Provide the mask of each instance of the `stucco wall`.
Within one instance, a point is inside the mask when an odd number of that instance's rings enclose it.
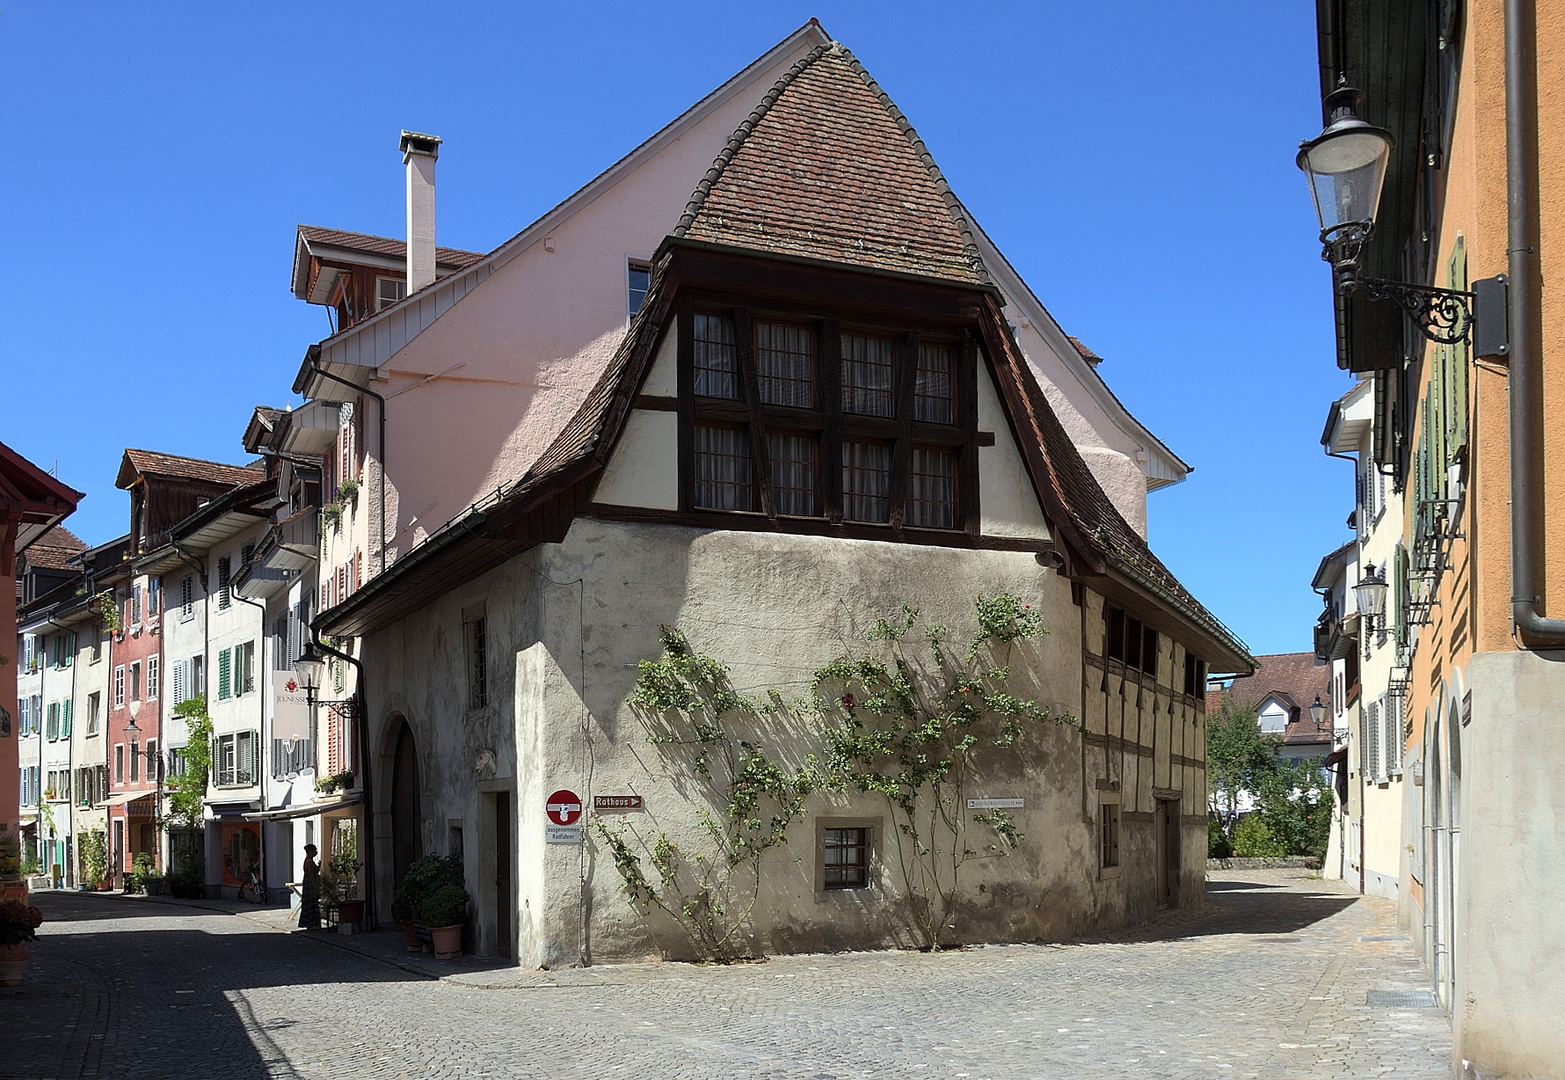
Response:
[[[486,803],[496,789],[515,793],[515,926],[521,964],[550,965],[687,953],[682,935],[663,918],[643,919],[626,902],[619,877],[598,841],[581,847],[543,844],[545,796],[569,787],[589,801],[594,794],[644,794],[647,810],[623,819],[642,837],[662,830],[685,844],[696,841],[702,792],[664,746],[649,744],[643,722],[624,701],[634,685],[637,661],[657,656],[659,625],[679,625],[695,647],[729,662],[736,688],[801,693],[814,666],[864,645],[862,631],[905,598],[919,604],[927,616],[970,630],[971,603],[978,592],[1015,591],[1040,610],[1052,634],[1017,648],[1023,660],[1013,684],[1065,714],[1081,711],[1080,614],[1067,583],[1025,553],[963,552],[917,546],[607,522],[582,518],[559,545],[546,545],[456,590],[428,609],[366,640],[372,731],[385,778],[396,727],[405,716],[419,743],[424,850],[442,852],[449,822],[464,823],[470,892],[483,899],[482,869],[493,866]],[[1083,812],[1084,756],[1079,731],[1050,724],[1030,734],[1013,753],[991,755],[968,795],[1025,798],[1017,823],[1028,838],[1016,855],[975,865],[972,882],[987,886],[963,915],[958,935],[966,940],[1048,938],[1145,916],[1153,906],[1148,829],[1126,826],[1123,873],[1105,879],[1098,873],[1095,818]],[[817,890],[814,848],[817,818],[890,819],[878,798],[816,794],[784,847],[765,856],[763,897],[752,918],[754,952],[910,943],[897,911],[895,877],[881,861],[876,888],[827,894]],[[460,625],[481,609],[488,623],[490,706],[468,712]],[[779,724],[761,736],[777,757],[796,763],[815,743],[797,725]],[[1197,901],[1205,854],[1203,830],[1185,829],[1186,898]],[[497,919],[479,904],[474,913],[479,951],[494,952]],[[474,771],[475,754],[491,748],[499,765],[491,777]],[[377,833],[389,826],[387,783],[379,781]],[[1130,797],[1151,803],[1154,765]],[[380,888],[389,892],[389,857],[380,858]],[[1192,785],[1188,805],[1202,805]]]
[[[1559,899],[1565,892],[1565,788],[1558,773],[1560,700],[1565,699],[1565,653],[1492,652],[1475,655],[1465,673],[1472,695],[1472,722],[1460,730],[1461,752],[1449,766],[1459,784],[1460,849],[1456,901],[1457,938],[1453,944],[1456,982],[1452,1013],[1456,1046],[1482,1076],[1557,1077],[1565,1058],[1565,1027],[1559,1024],[1557,1003],[1565,997],[1565,925],[1559,917]]]

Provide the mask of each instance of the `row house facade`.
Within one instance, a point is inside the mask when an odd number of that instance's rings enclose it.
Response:
[[[1358,630],[1385,659],[1366,660],[1363,714],[1372,704],[1370,679],[1385,687],[1381,725],[1360,723],[1372,745],[1363,753],[1365,831],[1375,814],[1397,843],[1365,861],[1396,886],[1404,927],[1419,946],[1435,993],[1453,1017],[1453,1071],[1464,1077],[1552,1077],[1565,1059],[1565,1034],[1547,1003],[1565,993],[1565,932],[1556,916],[1565,836],[1557,826],[1565,691],[1565,544],[1565,491],[1546,463],[1565,456],[1565,435],[1547,405],[1565,387],[1565,354],[1558,340],[1565,300],[1552,286],[1562,280],[1561,203],[1551,186],[1565,157],[1559,108],[1565,97],[1565,29],[1545,6],[1488,0],[1434,3],[1411,0],[1322,1],[1318,6],[1321,94],[1362,87],[1356,116],[1391,136],[1380,156],[1385,176],[1372,226],[1356,258],[1358,275],[1449,297],[1459,315],[1445,323],[1436,311],[1374,299],[1373,290],[1333,290],[1338,365],[1363,377],[1362,402],[1347,402],[1340,412],[1369,415],[1360,468],[1387,486],[1385,538],[1362,556],[1384,574],[1384,613]],[[1327,111],[1337,111],[1352,94],[1338,93]]]

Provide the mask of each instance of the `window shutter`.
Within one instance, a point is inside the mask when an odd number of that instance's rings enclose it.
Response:
[[[68,740],[71,736],[73,705],[72,699],[68,699],[63,702],[62,711],[62,718],[61,737]]]
[[[226,699],[230,697],[231,652],[227,649],[219,651],[218,660],[218,693],[219,699]]]
[[[177,660],[171,673],[172,681],[172,704],[177,705],[186,700],[185,690],[187,683],[188,660]]]

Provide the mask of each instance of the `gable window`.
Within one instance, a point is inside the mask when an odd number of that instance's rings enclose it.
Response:
[[[757,513],[770,517],[808,517],[848,523],[945,530],[961,529],[972,519],[974,491],[970,489],[977,434],[957,425],[959,391],[967,401],[976,358],[972,345],[924,339],[919,333],[839,326],[838,322],[753,318],[742,308],[727,313],[692,312],[681,385],[691,398],[685,420],[687,507]]]
[[[842,361],[841,378],[843,411],[863,415],[889,417],[894,415],[893,383],[897,348],[893,340],[843,334],[842,339]]]
[[[629,316],[634,317],[639,311],[643,303],[650,284],[650,265],[643,260],[627,260],[627,310]]]
[[[842,449],[843,471],[843,516],[845,520],[876,523],[889,522],[891,477],[891,447],[884,444],[845,441]]]
[[[759,322],[755,326],[756,352],[756,371],[760,402],[770,404],[808,408],[814,407],[814,351],[812,334],[807,327],[779,323]]]
[[[402,279],[386,277],[376,277],[376,311],[381,310],[394,304],[404,298],[407,294],[406,282]]]
[[[693,320],[694,394],[703,397],[738,399],[737,348],[732,319],[696,313]]]
[[[738,428],[697,425],[694,430],[694,504],[699,507],[723,510],[751,510],[750,451],[748,433]]]

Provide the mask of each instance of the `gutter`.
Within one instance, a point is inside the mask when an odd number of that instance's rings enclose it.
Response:
[[[1511,559],[1513,631],[1550,643],[1565,642],[1565,619],[1540,616],[1535,580],[1534,530],[1537,471],[1532,452],[1534,433],[1532,411],[1537,360],[1533,295],[1539,254],[1533,225],[1536,214],[1535,165],[1528,120],[1537,116],[1527,65],[1528,5],[1522,0],[1505,0],[1505,81],[1508,226],[1507,245],[1509,284],[1507,299],[1510,351],[1508,384]]]

